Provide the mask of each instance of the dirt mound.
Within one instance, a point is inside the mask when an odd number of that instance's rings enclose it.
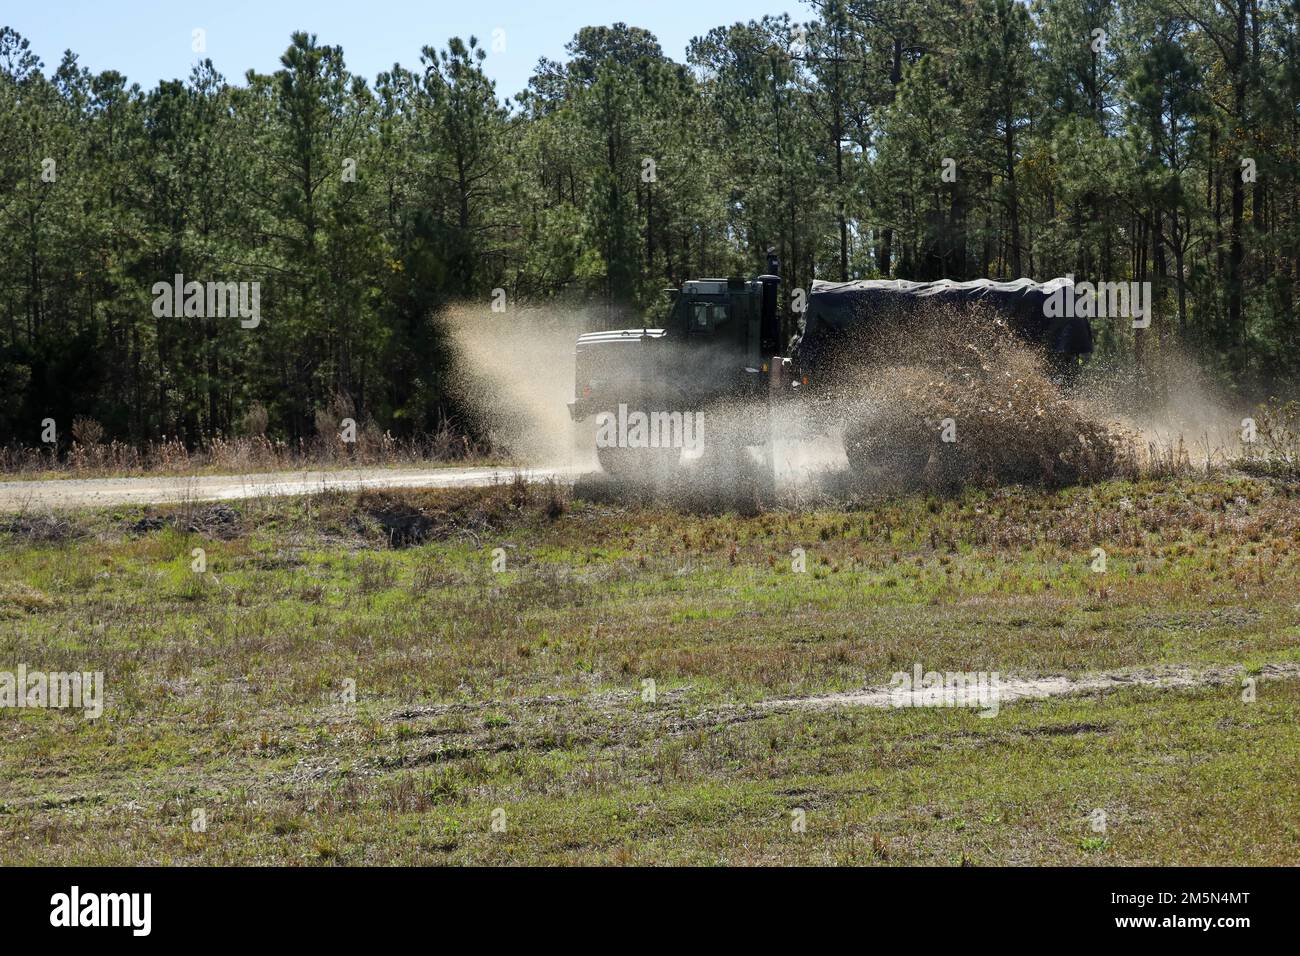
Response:
[[[335,505],[351,530],[369,538],[377,538],[392,549],[401,549],[435,541],[452,539],[479,542],[483,538],[520,525],[554,521],[566,511],[568,504],[565,488],[553,482],[531,484],[518,477],[512,484],[484,488],[442,489],[435,490],[367,491],[352,499],[342,495]]]
[[[0,531],[12,535],[18,539],[30,542],[53,543],[65,542],[84,536],[85,531],[67,518],[50,513],[42,514],[19,514],[0,522]]]
[[[1045,357],[1017,337],[994,311],[978,307],[937,306],[905,323],[888,323],[853,349],[851,378],[846,367],[841,373],[851,396],[844,446],[852,470],[863,479],[903,488],[950,490],[969,484],[986,485],[1013,483],[1055,486],[1099,480],[1125,471],[1122,438],[1110,425],[1085,413],[1050,376]]]

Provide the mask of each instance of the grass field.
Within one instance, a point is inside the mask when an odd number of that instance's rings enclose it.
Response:
[[[873,499],[848,509],[700,515],[617,501],[591,504],[546,486],[268,499],[218,506],[0,518],[0,670],[103,671],[107,689],[104,716],[91,721],[77,711],[0,709],[0,863],[463,863],[1296,864],[1300,849],[1300,487],[1281,479],[1223,476],[1109,483],[1051,493],[1021,489]],[[880,685],[918,663],[928,670],[996,671],[1004,677],[1209,671],[1230,676],[1189,688],[1147,686],[1006,704],[992,719],[963,708],[804,707],[791,700]],[[1261,677],[1249,701],[1240,675]]]

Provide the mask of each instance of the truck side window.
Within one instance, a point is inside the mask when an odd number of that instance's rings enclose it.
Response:
[[[698,302],[693,304],[691,330],[699,332],[710,331],[727,321],[727,309],[725,304],[719,303]]]

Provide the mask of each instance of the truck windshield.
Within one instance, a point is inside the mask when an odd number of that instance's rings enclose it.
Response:
[[[726,304],[717,302],[696,302],[692,304],[690,330],[694,332],[706,332],[711,331],[726,322],[728,317]]]

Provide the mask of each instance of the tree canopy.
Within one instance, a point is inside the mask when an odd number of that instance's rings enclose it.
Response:
[[[1254,395],[1300,378],[1300,0],[917,0],[819,0],[810,23],[777,16],[700,29],[682,64],[671,60],[651,32],[621,23],[580,29],[562,61],[540,60],[526,89],[506,98],[484,71],[486,52],[474,36],[425,47],[419,63],[365,79],[349,72],[343,49],[295,32],[275,72],[228,80],[204,60],[186,77],[143,89],[115,71],[90,74],[70,51],[50,70],[14,29],[0,29],[0,442],[36,443],[43,418],[95,417],[112,437],[139,443],[171,435],[193,443],[234,430],[254,402],[268,409],[272,430],[288,438],[312,434],[315,411],[344,394],[360,413],[399,433],[432,429],[458,409],[439,312],[451,302],[600,302],[612,327],[662,307],[661,288],[697,276],[757,273],[769,246],[779,251],[788,293],[818,278],[1051,278],[1152,282],[1157,306],[1151,328],[1137,333],[1119,322],[1097,330],[1104,349],[1141,363],[1175,347],[1193,353],[1225,385]],[[198,282],[259,283],[262,322],[254,329],[221,314],[155,315],[153,286],[179,275]],[[527,321],[510,308],[494,321]]]

